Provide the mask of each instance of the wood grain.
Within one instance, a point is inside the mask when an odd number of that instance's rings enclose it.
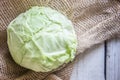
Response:
[[[71,80],[105,80],[104,77],[104,51],[105,53],[104,48],[104,44],[100,44],[102,45],[95,47],[80,55],[80,57],[77,63],[75,64],[73,72],[71,78]]]
[[[120,80],[120,39],[116,39],[108,41],[107,46],[107,57],[106,64],[107,62],[106,69],[106,80]]]

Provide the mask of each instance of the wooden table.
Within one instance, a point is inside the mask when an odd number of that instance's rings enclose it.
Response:
[[[115,40],[110,40],[103,43],[98,46],[98,45],[91,49],[87,51],[83,54],[81,54],[79,59],[77,63],[75,64],[73,72],[71,78],[71,80],[120,80],[120,39],[113,39]]]

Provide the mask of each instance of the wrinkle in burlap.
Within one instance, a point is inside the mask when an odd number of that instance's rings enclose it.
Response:
[[[21,67],[15,63],[11,57],[7,46],[6,37],[6,29],[8,25],[10,22],[11,21],[21,13],[26,11],[27,10],[32,6],[48,6],[59,11],[65,15],[69,17],[68,18],[72,20],[77,35],[78,41],[77,55],[78,54],[83,53],[85,50],[93,46],[94,45],[101,43],[106,40],[111,38],[118,37],[119,37],[120,33],[120,5],[119,0],[0,0],[0,80],[69,80],[70,78],[71,73],[73,65],[75,62],[74,61],[65,66],[66,67],[52,73],[51,72],[47,73],[35,72]],[[78,58],[80,57],[76,57],[76,59]]]

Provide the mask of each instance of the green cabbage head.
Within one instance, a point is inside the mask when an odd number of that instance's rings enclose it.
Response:
[[[35,6],[33,7],[24,13],[22,13],[12,21],[9,25],[7,29],[7,41],[8,45],[11,55],[15,62],[23,67],[30,69],[37,72],[46,72],[51,71],[59,67],[65,63],[67,63],[73,60],[75,56],[76,52],[77,43],[77,39],[75,33],[72,22],[69,19],[59,12],[48,7],[41,7]]]

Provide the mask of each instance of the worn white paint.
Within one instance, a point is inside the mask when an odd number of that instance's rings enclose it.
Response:
[[[104,77],[104,49],[105,51],[104,46],[104,44],[100,44],[102,45],[93,48],[80,55],[78,62],[75,64],[73,72],[71,76],[71,80],[105,80]]]
[[[116,39],[108,41],[107,46],[107,62],[106,71],[107,71],[106,74],[107,72],[106,76],[106,80],[120,80],[120,39]]]

